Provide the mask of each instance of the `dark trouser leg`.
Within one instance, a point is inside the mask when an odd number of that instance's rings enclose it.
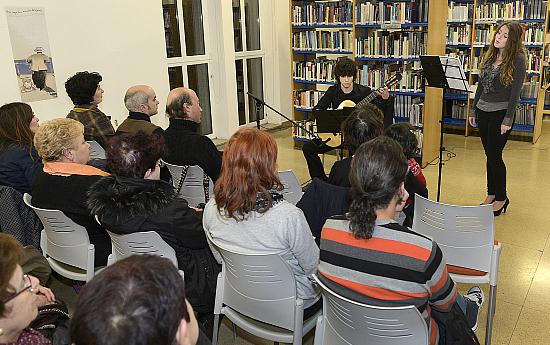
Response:
[[[303,153],[306,160],[309,172],[311,179],[316,177],[322,180],[326,181],[327,177],[325,173],[323,165],[319,156],[319,154],[323,154],[330,151],[334,149],[323,143],[319,146],[314,143],[310,140],[311,141],[306,142],[302,148]]]
[[[34,71],[32,74],[32,79],[36,87],[40,89],[40,90],[44,89],[45,85],[46,73],[46,71]]]
[[[479,118],[485,117],[486,120],[480,122],[487,122],[486,123],[486,137],[484,147],[487,158],[488,188],[488,195],[495,195],[495,200],[499,201],[503,201],[507,199],[506,190],[506,167],[502,156],[503,150],[509,137],[511,130],[501,135],[501,127],[502,121],[506,113],[506,110],[487,113],[480,112]],[[480,124],[480,134],[481,132],[481,123]]]
[[[488,157],[488,133],[489,117],[488,113],[486,113],[480,110],[476,110],[478,115],[477,120],[478,127],[480,136],[486,157]],[[492,168],[488,158],[486,158],[486,164],[487,186],[487,195],[493,195],[495,194]]]

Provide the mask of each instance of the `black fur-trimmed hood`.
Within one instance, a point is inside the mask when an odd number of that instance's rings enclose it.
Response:
[[[176,196],[174,188],[166,182],[162,181],[110,176],[101,179],[89,188],[88,195],[87,205],[92,215],[97,215],[102,222],[113,224],[122,224],[134,220],[154,215],[167,206],[174,200]]]

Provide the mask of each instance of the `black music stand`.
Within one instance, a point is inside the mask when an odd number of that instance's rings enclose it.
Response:
[[[324,110],[318,109],[312,111],[312,116],[316,121],[317,134],[322,133],[339,134],[342,140],[342,131],[341,127],[342,123],[350,114],[355,108],[351,107],[344,107],[343,109],[329,110]],[[342,150],[340,150],[340,158],[343,158]],[[334,147],[334,149],[338,149],[338,147]]]
[[[420,59],[423,71],[429,87],[458,90],[466,92],[470,92],[469,87],[462,64],[458,58],[446,56],[427,56],[420,56]],[[443,145],[443,120],[445,105],[445,103],[443,103],[440,122],[440,144],[439,153],[438,176],[437,201],[440,201],[441,182],[443,162],[443,153],[445,149]]]

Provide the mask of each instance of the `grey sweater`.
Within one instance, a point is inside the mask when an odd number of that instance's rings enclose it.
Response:
[[[480,81],[476,91],[474,100],[471,106],[471,116],[477,115],[476,109],[489,112],[507,109],[502,125],[512,126],[515,112],[520,96],[526,72],[526,62],[523,54],[518,54],[514,60],[513,80],[510,86],[506,87],[501,83],[500,76],[500,66],[493,70],[492,63],[488,64],[480,73]]]
[[[228,249],[244,253],[277,253],[288,263],[295,275],[297,291],[297,296],[304,300],[305,309],[318,300],[319,292],[313,285],[311,275],[316,272],[319,261],[319,249],[315,242],[303,212],[295,206],[285,201],[279,202],[263,214],[252,212],[248,214],[248,218],[242,221],[224,217],[218,212],[215,200],[211,199],[205,206],[203,217],[203,226],[215,242]],[[221,255],[212,247],[213,254],[221,264]]]

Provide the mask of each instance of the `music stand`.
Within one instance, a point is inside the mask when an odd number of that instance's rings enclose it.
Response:
[[[452,89],[466,92],[470,92],[468,83],[460,59],[455,57],[443,56],[433,56],[428,55],[424,56],[420,56],[421,65],[427,82],[430,87],[445,89]],[[439,153],[438,176],[437,201],[439,202],[440,198],[441,182],[443,162],[443,153],[445,149],[443,145],[443,120],[445,105],[443,102],[440,123],[440,144]]]
[[[342,139],[342,132],[341,127],[342,123],[350,114],[355,108],[351,107],[344,107],[343,109],[329,110],[325,110],[317,109],[312,111],[312,116],[316,121],[317,134],[322,133],[339,134]],[[340,158],[343,158],[342,151],[340,149]],[[339,147],[333,147],[336,149]]]

